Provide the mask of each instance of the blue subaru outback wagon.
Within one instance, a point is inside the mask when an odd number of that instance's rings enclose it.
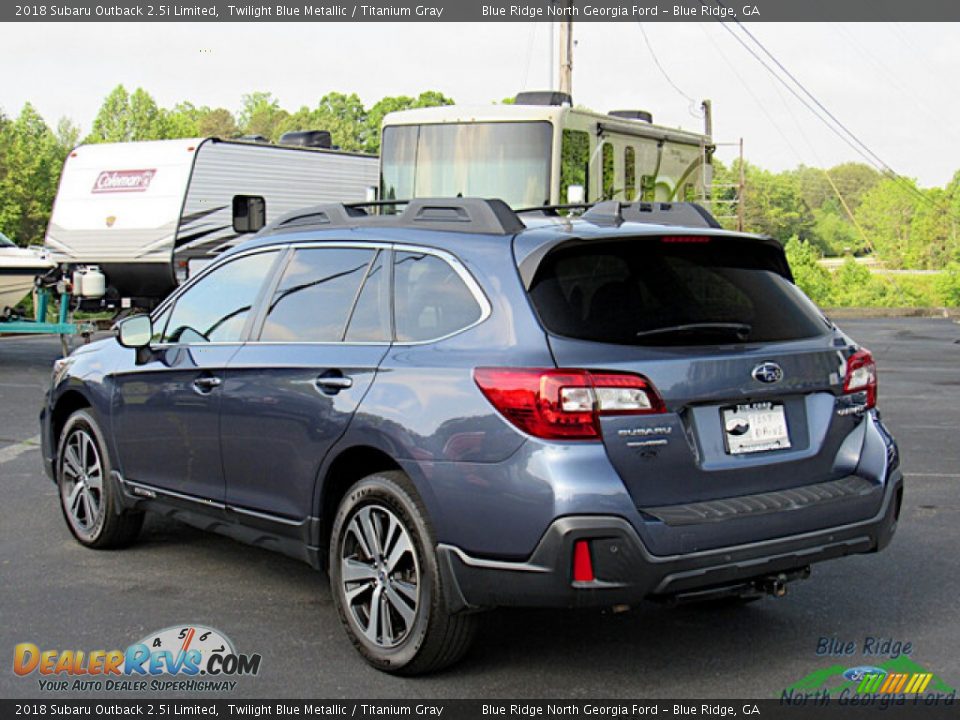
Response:
[[[222,256],[154,310],[119,323],[117,337],[84,346],[56,364],[42,417],[45,469],[57,484],[65,521],[78,542],[93,548],[120,547],[136,538],[145,511],[157,509],[194,525],[288,554],[327,570],[336,606],[350,639],[369,664],[407,675],[438,669],[461,658],[476,631],[480,610],[500,606],[611,607],[649,599],[743,601],[785,592],[785,582],[808,575],[813,562],[883,549],[895,531],[903,490],[897,447],[876,413],[877,377],[873,357],[833,325],[794,284],[781,246],[772,239],[721,230],[707,213],[692,205],[600,203],[573,219],[544,208],[518,215],[500,201],[462,198],[410,201],[403,212],[373,215],[360,206],[326,205],[290,214]]]

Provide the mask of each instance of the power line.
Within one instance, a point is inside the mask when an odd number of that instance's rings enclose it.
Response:
[[[722,26],[783,86],[816,117],[850,147],[869,163],[915,195],[926,204],[939,209],[944,209],[915,187],[912,182],[897,173],[842,123],[775,58],[752,33],[738,21],[734,21],[743,31],[811,100],[836,125],[832,124],[773,69],[739,36],[725,23],[720,21]],[[714,1],[723,8],[728,7],[720,0]]]
[[[660,71],[667,83],[679,94],[689,102],[688,111],[695,117],[700,118],[704,115],[694,112],[693,108],[696,107],[697,101],[681,89],[671,78],[659,60],[645,31],[643,23],[639,22],[637,24],[652,58],[656,66]]]

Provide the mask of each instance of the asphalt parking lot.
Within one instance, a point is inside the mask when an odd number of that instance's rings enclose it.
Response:
[[[766,599],[746,607],[711,611],[646,604],[624,614],[510,610],[491,613],[472,653],[455,668],[434,677],[401,680],[369,669],[354,651],[338,622],[324,576],[293,560],[157,518],[149,519],[140,542],[126,551],[86,551],[74,541],[63,523],[55,490],[40,468],[37,417],[50,366],[60,350],[57,339],[0,338],[0,697],[39,697],[36,676],[17,678],[10,669],[15,643],[32,642],[44,649],[122,649],[156,629],[196,622],[224,631],[241,652],[263,655],[259,676],[242,680],[230,696],[333,698],[771,698],[796,681],[835,661],[815,654],[821,637],[862,644],[867,636],[912,644],[911,659],[955,687],[960,686],[960,571],[960,324],[938,319],[845,320],[841,326],[875,353],[880,371],[880,407],[901,448],[907,486],[898,535],[884,553],[846,558],[814,568],[812,579],[794,584],[785,599]],[[859,655],[837,661],[850,665],[879,664],[880,659]]]

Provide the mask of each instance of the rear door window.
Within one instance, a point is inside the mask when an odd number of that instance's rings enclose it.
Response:
[[[698,345],[735,342],[770,342],[812,337],[825,333],[828,327],[818,312],[777,269],[776,250],[752,242],[726,238],[641,238],[585,243],[556,250],[542,261],[530,289],[531,298],[545,328],[556,335],[599,342],[632,345]]]
[[[396,252],[394,262],[394,304],[396,340],[403,342],[417,342],[441,338],[466,328],[478,321],[482,315],[482,308],[465,282],[449,263],[436,255],[412,252]]]
[[[377,252],[372,248],[303,248],[296,251],[285,269],[271,300],[260,336],[261,341],[284,342],[341,342],[346,332],[348,319],[369,266]]]

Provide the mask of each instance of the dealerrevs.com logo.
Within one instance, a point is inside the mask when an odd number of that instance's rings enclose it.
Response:
[[[258,675],[262,655],[237,653],[232,642],[221,631],[199,625],[181,625],[166,628],[150,634],[123,650],[72,650],[42,649],[33,643],[26,642],[15,645],[13,670],[17,676],[36,678],[42,692],[84,691],[234,691],[238,682],[234,677]]]
[[[156,169],[139,169],[137,170],[113,170],[101,172],[97,177],[91,192],[96,193],[135,192],[142,192],[147,190],[156,174]]]

